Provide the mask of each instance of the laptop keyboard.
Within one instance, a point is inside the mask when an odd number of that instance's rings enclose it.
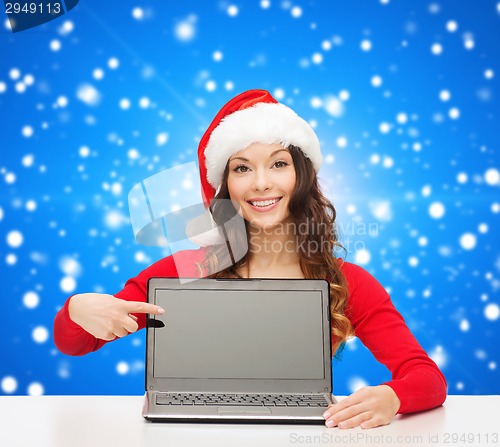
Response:
[[[208,394],[190,393],[168,393],[157,395],[156,403],[160,405],[170,405],[177,406],[181,405],[222,406],[261,406],[284,407],[326,407],[330,404],[323,395],[313,395],[309,394],[305,395],[269,394],[218,394],[212,393]]]

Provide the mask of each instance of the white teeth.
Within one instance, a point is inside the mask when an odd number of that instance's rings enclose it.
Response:
[[[268,206],[273,204],[279,201],[281,199],[275,199],[271,200],[261,201],[254,202],[250,202],[253,206],[262,207]]]

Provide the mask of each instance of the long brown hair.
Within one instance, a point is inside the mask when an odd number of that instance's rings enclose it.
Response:
[[[289,203],[289,213],[295,229],[296,243],[300,266],[305,278],[312,279],[328,279],[330,286],[330,301],[331,331],[335,339],[332,349],[332,355],[336,352],[337,348],[353,334],[353,329],[349,320],[344,314],[348,296],[347,282],[333,253],[335,246],[345,249],[338,241],[335,222],[336,211],[333,205],[322,193],[311,161],[303,153],[299,147],[289,145],[288,149],[292,157],[296,174],[296,185]],[[230,228],[224,236],[230,244],[214,245],[208,252],[204,260],[199,264],[200,272],[216,272],[206,276],[214,278],[241,277],[237,271],[248,265],[250,254],[247,250],[241,259],[231,263],[228,259],[228,247],[247,247],[249,234],[248,227],[249,223],[245,221],[247,232]],[[219,225],[227,221],[237,211],[230,205],[230,197],[228,188],[229,162],[224,171],[222,184],[211,206],[212,217]],[[218,271],[221,264],[229,266]]]

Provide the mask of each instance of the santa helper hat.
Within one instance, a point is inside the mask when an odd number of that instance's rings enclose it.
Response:
[[[288,107],[276,101],[267,90],[249,90],[238,95],[225,104],[215,117],[200,141],[198,149],[198,156],[203,197],[206,208],[210,205],[210,201],[215,197],[217,189],[221,186],[226,165],[231,156],[255,143],[270,144],[279,143],[285,148],[291,145],[299,147],[305,155],[312,161],[315,171],[319,171],[322,161],[322,156],[318,138],[309,124]]]

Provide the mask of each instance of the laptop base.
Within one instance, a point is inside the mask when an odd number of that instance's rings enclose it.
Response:
[[[208,407],[202,406],[169,406],[168,412],[165,405],[160,405],[155,403],[156,392],[146,393],[142,414],[146,420],[152,422],[181,423],[254,424],[313,424],[320,425],[326,423],[322,415],[328,407],[279,407],[213,406]],[[331,395],[326,395],[331,404],[337,403],[335,397]]]
[[[274,419],[276,420],[264,419],[259,420],[253,419],[185,419],[181,418],[177,419],[170,419],[150,417],[145,416],[145,421],[152,423],[189,423],[194,424],[198,423],[219,424],[230,424],[235,425],[239,424],[266,425],[270,425],[274,424],[279,425],[324,425],[326,421],[322,418],[317,420],[289,419]]]

